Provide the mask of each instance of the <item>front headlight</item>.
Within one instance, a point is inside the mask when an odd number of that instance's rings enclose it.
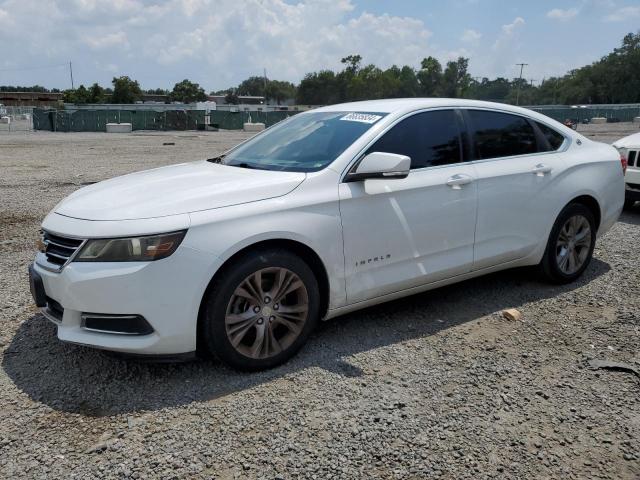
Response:
[[[96,239],[89,239],[73,260],[79,262],[129,262],[158,260],[170,256],[178,247],[186,234],[186,230],[182,231],[163,234],[128,238]]]

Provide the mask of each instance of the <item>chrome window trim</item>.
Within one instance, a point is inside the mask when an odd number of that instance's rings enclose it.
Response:
[[[351,171],[362,159],[365,153],[372,145],[392,128],[400,122],[405,119],[416,114],[433,111],[446,110],[474,110],[494,112],[508,114],[521,117],[530,121],[539,122],[563,136],[565,140],[559,149],[555,150],[503,157],[498,157],[486,159],[480,159],[449,164],[410,169],[409,173],[425,171],[433,169],[464,165],[465,164],[473,164],[517,158],[523,158],[551,154],[563,153],[568,150],[570,146],[573,142],[573,138],[569,137],[543,121],[517,113],[498,108],[453,106],[439,106],[441,107],[424,108],[409,112],[396,119],[369,142],[355,155],[343,171],[341,175],[340,183],[351,183],[345,180]],[[474,141],[471,137],[469,141]]]

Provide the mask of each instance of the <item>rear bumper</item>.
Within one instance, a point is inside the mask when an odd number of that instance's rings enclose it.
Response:
[[[626,183],[625,186],[625,197],[627,200],[631,200],[640,201],[640,184]]]

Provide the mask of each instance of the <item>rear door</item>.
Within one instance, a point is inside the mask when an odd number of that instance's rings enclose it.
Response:
[[[533,252],[544,238],[552,214],[557,208],[557,200],[552,190],[554,180],[565,170],[561,152],[565,137],[552,129],[522,116],[504,112],[473,109],[467,109],[464,115],[471,134],[471,154],[478,178],[478,217],[475,240],[473,269],[477,270],[519,259]]]
[[[462,146],[459,113],[450,109],[416,113],[402,120],[381,136],[367,151],[402,154],[411,157],[411,171],[406,179],[371,179],[364,181],[341,183],[339,191],[343,232],[348,302],[353,303],[374,297],[469,272],[473,261],[473,245],[476,216],[476,189],[474,165],[462,162]]]

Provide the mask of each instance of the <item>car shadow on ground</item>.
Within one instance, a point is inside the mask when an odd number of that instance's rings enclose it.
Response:
[[[611,266],[595,258],[579,281],[571,285],[555,286],[537,281],[531,269],[517,269],[482,277],[373,307],[322,323],[301,352],[285,365],[269,371],[249,374],[236,372],[213,360],[203,360],[180,364],[151,364],[117,358],[93,349],[63,343],[57,340],[54,326],[38,314],[24,321],[4,352],[2,367],[17,387],[35,401],[43,403],[56,410],[91,416],[105,416],[177,406],[219,398],[234,392],[251,388],[280,377],[313,367],[318,367],[339,375],[355,377],[364,374],[358,367],[348,362],[348,356],[412,339],[421,338],[507,308],[517,308],[523,304],[570,292],[608,272]]]
[[[618,220],[619,222],[632,225],[640,225],[640,202],[638,202],[632,207],[627,209],[623,212]]]

